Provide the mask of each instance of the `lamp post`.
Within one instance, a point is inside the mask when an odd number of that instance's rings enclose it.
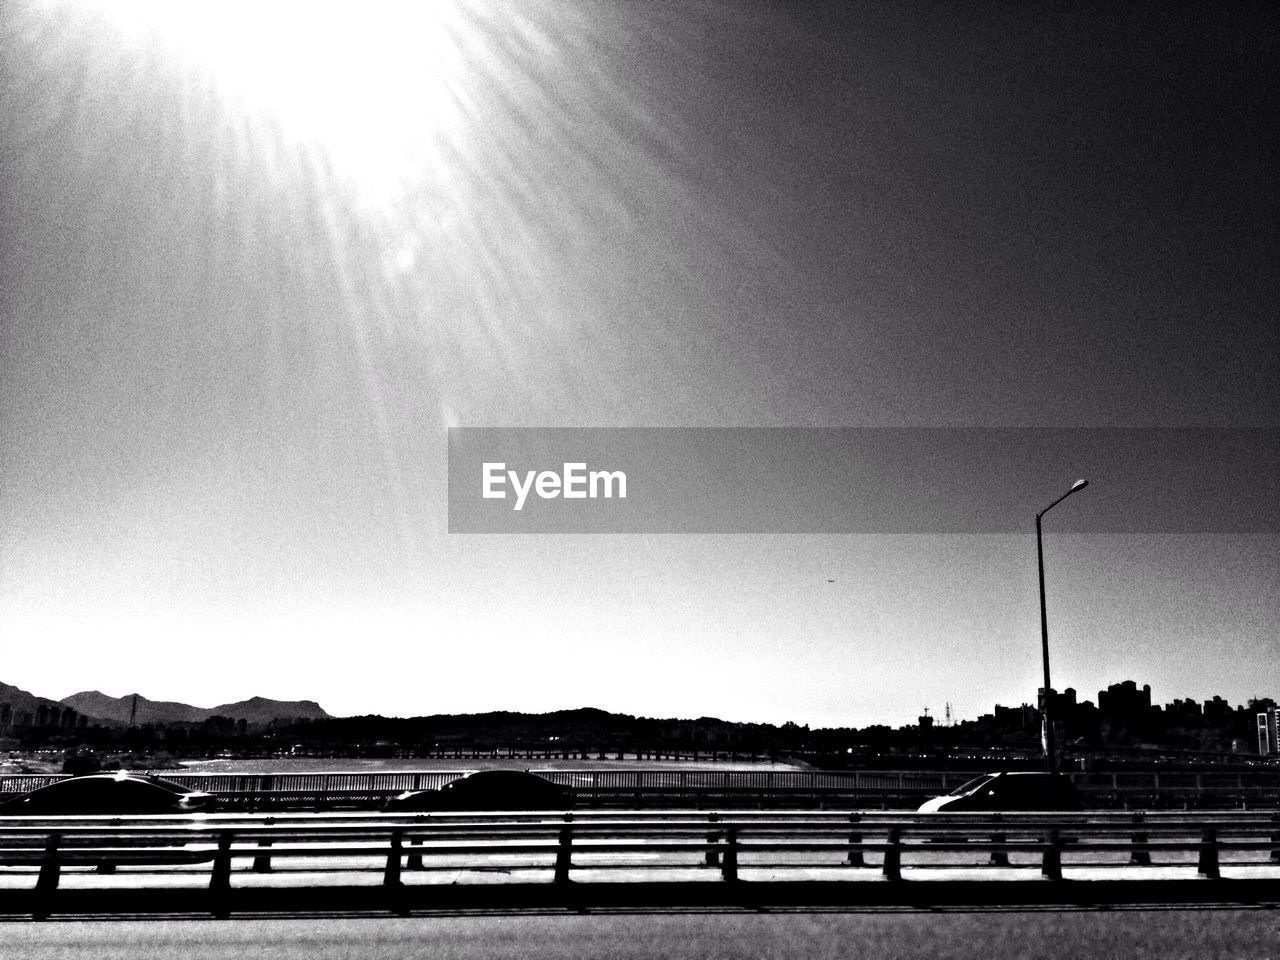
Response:
[[[1088,485],[1087,479],[1080,479],[1073,484],[1068,491],[1059,497],[1036,515],[1036,525],[1039,583],[1043,669],[1043,695],[1041,707],[1042,721],[1042,742],[1046,772],[1053,772],[1055,768],[1055,741],[1050,710],[1051,688],[1047,624],[1041,518],[1051,509],[1073,493]]]

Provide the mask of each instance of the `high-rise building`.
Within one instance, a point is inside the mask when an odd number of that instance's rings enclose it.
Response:
[[[1275,756],[1280,755],[1280,738],[1278,738],[1277,721],[1277,708],[1272,706],[1257,714],[1258,747],[1259,754],[1263,756]]]
[[[1104,691],[1098,691],[1098,706],[1104,713],[1133,714],[1149,711],[1152,705],[1150,685],[1144,685],[1139,689],[1134,681],[1128,680],[1111,685]]]

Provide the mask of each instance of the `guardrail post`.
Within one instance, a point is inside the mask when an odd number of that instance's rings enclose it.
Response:
[[[1216,828],[1212,827],[1204,827],[1202,838],[1199,848],[1198,871],[1199,875],[1206,878],[1215,879],[1220,877]]]
[[[736,828],[730,826],[725,833],[725,847],[721,867],[722,879],[731,882],[736,882],[738,878],[738,868],[737,851],[738,845]]]
[[[707,840],[708,848],[705,854],[705,864],[708,866],[718,866],[720,863],[720,855],[716,847],[722,836],[720,832],[713,830],[707,834]],[[719,818],[717,813],[713,811],[708,816],[708,822],[713,823],[717,822]]]
[[[1055,829],[1048,832],[1042,860],[1042,875],[1046,880],[1062,880],[1060,839],[1059,832]]]
[[[388,888],[398,888],[401,884],[402,834],[402,830],[393,830],[390,837],[390,847],[384,871],[383,885]]]
[[[568,812],[565,816],[566,824],[560,831],[554,873],[554,883],[559,884],[567,884],[569,880],[569,874],[571,866],[572,836],[572,827],[569,823],[573,816]]]
[[[392,910],[397,916],[409,916],[409,910],[401,877],[402,841],[403,831],[398,829],[392,831],[390,838],[390,847],[383,880],[383,885],[391,902]]]
[[[896,881],[901,879],[901,857],[900,834],[899,828],[895,827],[889,830],[888,839],[888,845],[883,855],[882,872],[886,879]]]
[[[861,849],[862,837],[861,832],[851,828],[848,838],[850,849],[846,860],[850,866],[861,867],[865,866],[864,854]],[[857,824],[860,820],[860,815],[856,813],[850,813],[850,824]]]
[[[408,855],[406,859],[406,869],[411,870],[424,870],[423,859],[421,852],[416,852]],[[420,847],[423,842],[422,836],[410,838],[409,843],[411,847]]]
[[[218,846],[213,862],[210,884],[210,892],[212,903],[212,914],[215,919],[227,919],[230,914],[229,896],[231,863],[230,850],[232,838],[230,832],[223,832],[218,835]]]
[[[996,833],[991,835],[990,840],[993,846],[990,854],[989,863],[992,866],[1010,866],[1008,851],[1001,846],[1007,841],[1007,835],[1003,833]]]
[[[270,855],[263,854],[255,857],[252,866],[252,871],[256,873],[268,873],[272,871],[271,860]],[[273,842],[270,838],[258,841],[258,847],[271,847]],[[274,824],[274,818],[268,817],[264,822],[264,826],[270,826]]]
[[[104,862],[98,864],[95,868],[95,872],[101,874],[114,874],[117,868],[115,863]],[[119,819],[114,819],[111,823],[111,827],[118,827],[123,822]]]
[[[52,908],[52,899],[58,885],[60,876],[60,861],[58,851],[61,835],[57,833],[51,833],[47,840],[35,889],[35,902],[32,913],[33,919],[38,920],[46,919],[50,915]]]
[[[1151,865],[1151,855],[1147,845],[1149,838],[1147,832],[1139,830],[1132,835],[1133,848],[1130,859],[1131,865]],[[1133,817],[1136,823],[1141,824],[1145,818],[1143,813],[1139,812]]]
[[[114,874],[116,871],[116,864],[108,862],[104,862],[98,864],[95,868],[95,872],[101,874]],[[115,819],[110,822],[113,828],[121,825],[122,821],[119,819]]]
[[[993,846],[990,856],[989,864],[993,866],[1009,866],[1009,858],[1007,850]],[[993,845],[1001,845],[1005,843],[1007,839],[1007,834],[1000,832],[992,835],[990,839]],[[1002,818],[999,814],[995,814],[993,820],[997,823],[1001,822]]]

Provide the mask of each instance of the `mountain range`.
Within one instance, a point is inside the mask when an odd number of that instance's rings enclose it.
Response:
[[[40,706],[60,709],[64,705],[55,700],[38,696],[15,686],[0,682],[0,704],[8,704],[15,715],[25,712],[34,714]]]
[[[314,701],[282,701],[261,697],[205,708],[179,702],[151,700],[137,693],[116,698],[97,691],[84,691],[67,696],[61,702],[86,715],[105,720],[128,723],[133,713],[133,722],[158,724],[169,723],[200,722],[217,715],[235,720],[243,719],[251,723],[265,723],[275,719],[327,719],[330,715]],[[136,714],[133,708],[136,696]]]
[[[137,724],[198,723],[215,716],[261,724],[278,719],[327,719],[331,716],[314,700],[282,701],[256,696],[249,699],[205,708],[179,702],[151,700],[139,694],[112,697],[99,691],[81,691],[57,701],[35,695],[9,684],[0,683],[0,703],[8,703],[15,714],[24,711],[34,712],[39,706],[52,707],[70,706],[79,713],[90,718],[107,722],[128,723],[131,718]]]

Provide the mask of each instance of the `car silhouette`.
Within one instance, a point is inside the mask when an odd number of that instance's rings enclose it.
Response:
[[[158,777],[124,772],[91,774],[64,779],[0,803],[0,816],[86,815],[135,815],[176,814],[202,812],[212,809],[216,799],[211,793],[191,789]]]
[[[571,791],[540,776],[524,771],[493,770],[479,772],[447,783],[437,790],[409,791],[390,799],[383,808],[388,811],[409,812],[457,810],[565,810],[574,806]]]
[[[1061,774],[1037,772],[1001,772],[988,774],[972,779],[947,795],[932,798],[919,807],[920,813],[959,812],[1043,811],[1072,811],[1083,809],[1082,798],[1069,777]]]

